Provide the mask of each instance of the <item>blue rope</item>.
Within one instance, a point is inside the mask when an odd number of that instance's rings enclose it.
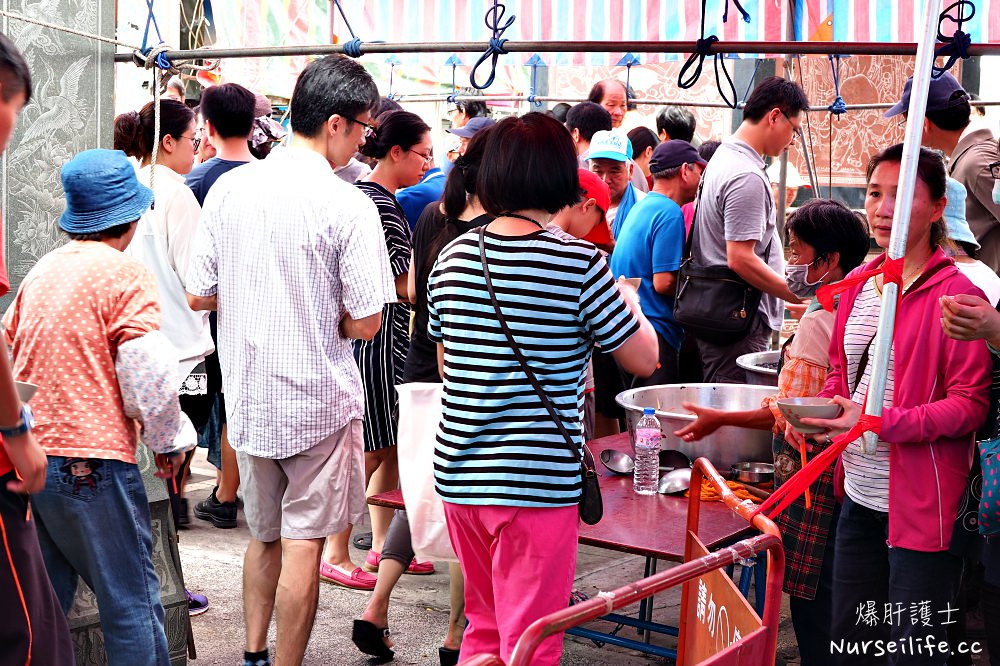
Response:
[[[516,17],[512,15],[501,26],[501,21],[506,10],[505,6],[498,1],[494,0],[493,6],[487,10],[485,21],[487,27],[491,30],[493,35],[486,50],[473,67],[470,73],[470,82],[473,88],[480,90],[487,88],[495,81],[496,67],[500,56],[508,53],[504,46],[507,39],[502,38],[503,32],[512,25]],[[490,74],[486,82],[481,85],[476,81],[476,72],[479,66],[483,64],[488,58],[492,58]]]
[[[363,55],[362,50],[363,41],[359,38],[356,37],[343,44],[344,52],[347,55],[352,58],[359,58]]]
[[[726,67],[721,53],[712,53],[712,46],[720,40],[716,35],[705,36],[705,25],[707,0],[702,0],[701,23],[701,38],[697,40],[695,50],[684,64],[678,76],[678,87],[684,89],[690,89],[696,84],[701,75],[705,58],[714,55],[714,66],[719,94],[728,106],[733,109],[738,108],[738,97],[734,82]],[[733,0],[733,3],[745,22],[749,23],[751,19],[738,0]],[[731,99],[723,89],[722,80],[719,75],[720,64],[731,94]],[[728,21],[729,0],[725,0],[723,22]],[[693,67],[694,71],[685,78],[686,73]]]
[[[147,59],[154,47],[148,45],[150,29],[151,25],[155,30],[159,45],[164,44],[154,13],[153,5],[156,0],[146,0],[148,12],[140,53]],[[155,60],[156,66],[163,70],[168,70],[172,68],[172,64],[162,51],[156,55]]]
[[[341,5],[340,0],[334,0],[335,7],[339,12],[348,30],[352,37],[356,39],[356,36],[351,26]],[[351,56],[354,57],[360,57],[358,56]]]
[[[830,54],[828,57],[830,62],[833,76],[835,99],[828,107],[829,112],[835,115],[842,115],[848,111],[847,105],[840,93],[840,67],[841,59],[846,56]]]
[[[399,95],[393,92],[394,75],[394,68],[401,62],[394,56],[390,56],[386,61],[390,66],[390,73],[388,89],[386,97],[387,99],[392,100],[399,98]]]
[[[935,56],[947,56],[947,60],[942,67],[933,66],[932,71],[932,78],[939,78],[947,71],[960,59],[966,59],[970,57],[968,50],[972,42],[970,35],[962,30],[963,24],[973,18],[976,12],[975,4],[969,0],[957,0],[940,13],[938,31],[938,40],[943,44],[935,51]],[[946,18],[956,23],[957,27],[952,37],[945,37],[940,30]],[[965,12],[966,5],[970,8],[970,12],[966,17]],[[957,17],[950,14],[951,10],[957,10]]]

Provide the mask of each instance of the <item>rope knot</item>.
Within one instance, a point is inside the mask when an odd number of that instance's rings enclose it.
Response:
[[[508,53],[504,45],[508,40],[503,38],[499,38],[495,36],[489,40],[488,53],[496,55],[504,55]]]
[[[708,36],[710,37],[698,39],[696,42],[695,54],[703,58],[712,55],[712,46],[721,40],[715,35]]]
[[[841,115],[847,113],[848,109],[847,104],[841,95],[837,95],[832,103],[828,107],[829,112],[835,115]]]
[[[343,44],[344,52],[346,55],[352,58],[359,58],[363,55],[362,50],[363,41],[359,38],[356,37]]]
[[[470,82],[473,87],[481,90],[489,87],[495,79],[498,57],[508,53],[504,45],[507,39],[502,38],[502,34],[513,24],[516,16],[512,15],[506,20],[501,23],[506,9],[504,5],[495,0],[493,6],[488,9],[485,18],[485,24],[493,33],[486,50],[473,67],[470,73]],[[476,80],[476,70],[488,59],[492,59],[490,73],[485,83],[479,84]]]
[[[935,52],[936,57],[948,56],[944,66],[932,68],[932,78],[939,78],[947,71],[960,59],[966,59],[970,57],[968,51],[972,42],[971,36],[962,30],[964,23],[970,20],[975,16],[976,10],[975,4],[970,0],[957,0],[940,13],[938,27],[938,40],[943,43]],[[951,37],[946,37],[941,30],[946,19],[956,24],[956,29]],[[970,11],[966,15],[966,6]],[[956,10],[956,14],[952,15],[952,10]]]

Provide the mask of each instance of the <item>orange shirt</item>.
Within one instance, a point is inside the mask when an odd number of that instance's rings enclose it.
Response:
[[[114,364],[118,345],[160,328],[161,315],[155,277],[142,263],[100,242],[75,240],[43,257],[25,278],[3,319],[6,341],[13,346],[15,379],[36,384],[40,387],[31,404],[36,422],[33,433],[48,455],[119,460],[134,463],[138,423],[125,416]]]

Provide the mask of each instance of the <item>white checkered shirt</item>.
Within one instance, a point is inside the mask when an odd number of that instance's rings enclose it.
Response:
[[[341,335],[339,325],[344,312],[357,320],[380,312],[385,303],[397,300],[381,223],[375,204],[363,192],[339,179],[322,156],[308,149],[288,148],[275,150],[266,160],[245,165],[220,177],[206,199],[188,273],[187,291],[198,296],[218,295],[218,340],[230,441],[234,449],[263,458],[286,458],[311,447],[364,414],[363,392],[350,341]]]

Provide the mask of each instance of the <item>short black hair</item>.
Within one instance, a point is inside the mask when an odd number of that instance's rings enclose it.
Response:
[[[703,142],[697,149],[700,157],[706,162],[710,162],[715,153],[721,144],[721,142],[717,140],[709,140]]]
[[[566,122],[568,113],[571,108],[570,104],[564,102],[560,102],[551,109],[552,116],[558,121],[564,123]]]
[[[400,111],[404,109],[400,104],[393,99],[384,96],[380,98],[376,110],[372,113],[373,117],[377,118],[390,111]]]
[[[227,83],[207,88],[202,94],[199,109],[202,117],[212,124],[213,128],[223,139],[248,137],[252,131],[255,114],[256,98],[253,92],[236,83]]]
[[[604,97],[605,91],[605,84],[613,82],[621,86],[626,96],[626,100],[631,99],[630,92],[625,83],[617,79],[612,78],[599,81],[593,85],[588,95],[588,101],[600,104]]]
[[[529,209],[541,209],[553,214],[567,206],[577,204],[579,199],[578,157],[571,138],[559,122],[543,113],[532,112],[520,117],[510,117],[503,120],[491,131],[480,168],[477,189],[480,202],[486,212],[494,216],[510,211]]]
[[[14,95],[24,93],[26,103],[30,100],[32,93],[32,81],[29,67],[24,57],[11,40],[4,35],[0,33],[0,88],[0,95],[4,102],[10,102]]]
[[[640,155],[648,148],[655,148],[660,142],[655,133],[647,127],[643,126],[638,126],[629,131],[627,136],[631,143],[633,148],[633,155]]]
[[[962,131],[969,125],[972,111],[969,96],[964,90],[955,90],[949,99],[950,107],[942,110],[926,111],[926,118],[939,128],[946,131]]]
[[[379,102],[378,87],[363,66],[350,57],[334,54],[312,61],[300,74],[295,85],[290,105],[290,120],[292,131],[307,137],[316,137],[328,119],[335,114],[353,120],[361,113],[375,109]]]
[[[941,152],[920,146],[917,168],[917,176],[928,188],[931,195],[935,200],[939,200],[946,195],[947,175],[944,158]],[[883,162],[902,163],[903,143],[898,143],[884,149],[869,160],[866,172],[866,182],[871,180],[874,171]]]
[[[395,145],[407,150],[419,143],[430,128],[420,117],[411,112],[399,110],[397,111],[388,111],[378,116],[375,122],[377,129],[374,136],[366,140],[360,150],[362,155],[376,159],[384,159]]]
[[[485,102],[479,101],[457,101],[453,103],[459,111],[465,114],[467,118],[482,117],[490,117],[491,113]],[[465,87],[455,91],[459,97],[482,96],[482,91],[469,87]]]
[[[785,224],[785,237],[787,242],[790,233],[794,233],[797,238],[814,249],[816,259],[827,258],[834,252],[839,252],[839,265],[845,275],[863,262],[869,250],[869,233],[868,226],[864,219],[841,202],[830,199],[811,199],[796,209]]]
[[[748,98],[743,109],[743,118],[748,121],[759,122],[773,109],[778,107],[786,116],[794,117],[809,107],[809,101],[805,92],[796,82],[780,77],[773,76],[764,79],[756,86]]]
[[[579,131],[581,138],[588,142],[592,140],[595,133],[602,130],[610,131],[612,127],[612,120],[609,112],[597,102],[586,101],[575,105],[568,111],[566,119],[566,127],[571,130],[575,129]]]
[[[676,106],[665,106],[658,113],[656,117],[657,133],[665,133],[668,139],[679,139],[691,143],[694,137],[696,122],[694,115],[686,107]]]
[[[137,220],[136,221],[128,222],[113,226],[98,232],[82,233],[64,232],[71,240],[78,241],[103,241],[109,239],[115,239],[123,237]]]

